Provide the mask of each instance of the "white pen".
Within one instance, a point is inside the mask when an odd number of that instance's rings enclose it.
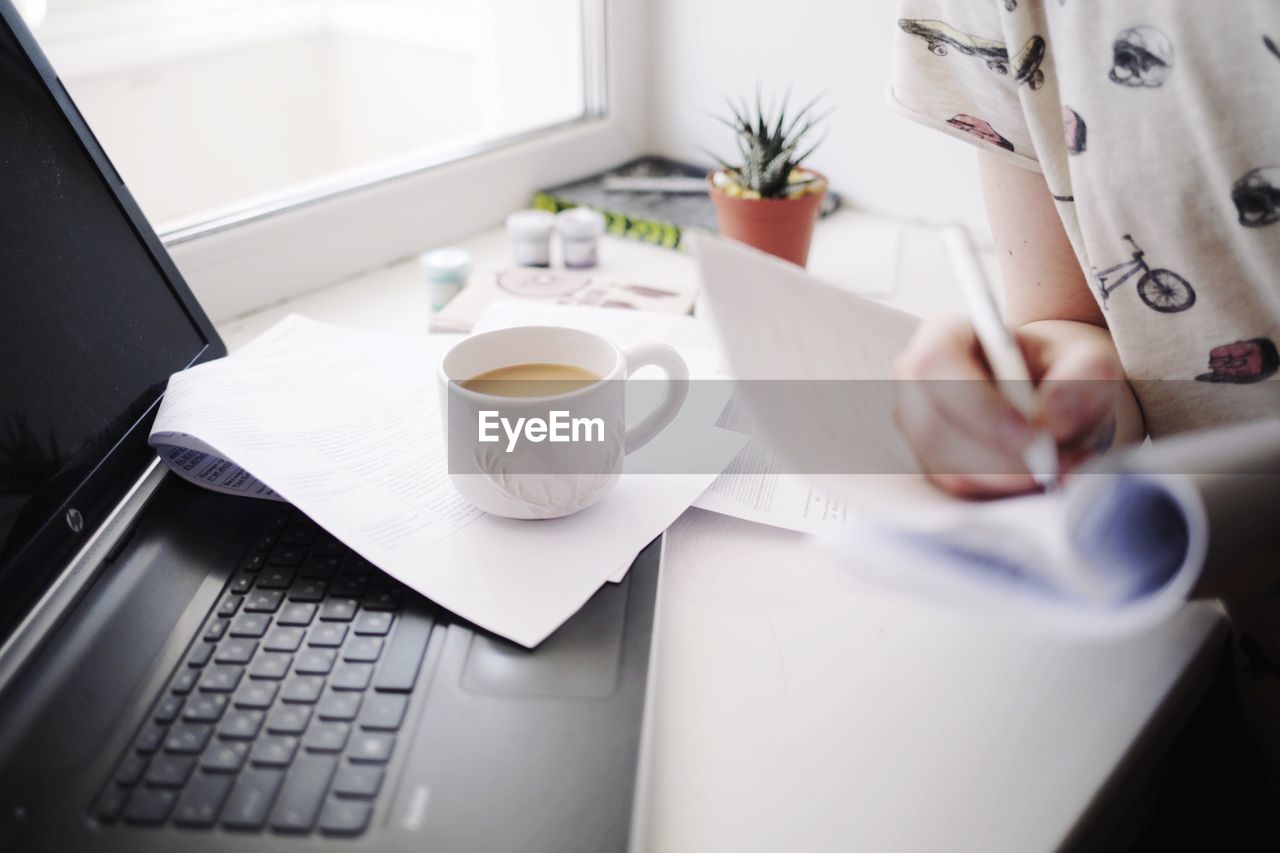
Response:
[[[975,253],[967,231],[963,226],[954,225],[943,228],[942,235],[951,263],[959,278],[973,325],[984,354],[999,388],[1007,400],[1029,420],[1034,414],[1037,403],[1029,370],[1017,342],[1002,320],[986,278]],[[1047,492],[1055,489],[1059,476],[1059,464],[1056,443],[1049,431],[1041,429],[1023,452],[1023,460],[1037,483]]]

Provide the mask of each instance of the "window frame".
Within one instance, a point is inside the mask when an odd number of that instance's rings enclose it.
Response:
[[[584,76],[584,116],[465,148],[442,151],[380,171],[373,171],[301,196],[290,197],[162,233],[160,237],[208,314],[219,323],[409,256],[430,246],[457,240],[500,223],[507,212],[526,206],[537,189],[610,167],[640,154],[648,141],[644,54],[646,24],[642,3],[613,0],[580,0],[583,12]]]

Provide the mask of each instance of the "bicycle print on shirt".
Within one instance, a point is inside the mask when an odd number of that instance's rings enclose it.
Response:
[[[1122,237],[1133,249],[1132,258],[1102,270],[1093,269],[1104,310],[1111,294],[1133,277],[1141,273],[1136,285],[1139,297],[1149,308],[1161,313],[1177,313],[1190,309],[1196,302],[1195,291],[1186,279],[1170,270],[1162,268],[1151,268],[1145,260],[1145,253],[1128,233]]]

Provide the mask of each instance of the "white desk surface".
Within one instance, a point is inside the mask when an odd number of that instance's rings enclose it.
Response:
[[[1119,641],[1072,643],[1028,631],[994,627],[930,604],[864,585],[805,537],[691,509],[668,533],[660,588],[637,829],[642,848],[667,853],[721,851],[1037,851],[1057,848],[1195,659],[1221,634],[1221,614],[1212,604],[1193,605],[1150,634]],[[425,295],[414,261],[406,261],[219,325],[230,346],[241,345],[291,311],[356,328],[423,333],[428,322]],[[886,301],[920,314],[961,308],[935,231],[905,224],[899,232],[897,281]],[[885,235],[885,221],[861,214],[841,213],[819,226],[810,269],[833,281],[856,281],[858,258]],[[692,262],[681,254],[610,237],[604,244],[602,272],[637,281],[692,280]],[[506,237],[496,229],[466,242],[481,270],[507,266]]]

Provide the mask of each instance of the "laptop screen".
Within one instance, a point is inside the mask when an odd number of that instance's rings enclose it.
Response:
[[[0,244],[0,478],[0,635],[19,587],[32,587],[33,577],[13,578],[19,567],[26,575],[54,567],[30,565],[24,554],[51,527],[66,541],[79,538],[106,513],[89,495],[77,503],[76,495],[156,402],[170,374],[191,363],[210,344],[140,232],[146,222],[135,223],[4,19],[0,19]],[[118,499],[121,490],[97,490],[98,503]],[[135,453],[133,477],[141,473]],[[74,531],[78,515],[85,529]],[[68,556],[45,548],[48,556]]]

